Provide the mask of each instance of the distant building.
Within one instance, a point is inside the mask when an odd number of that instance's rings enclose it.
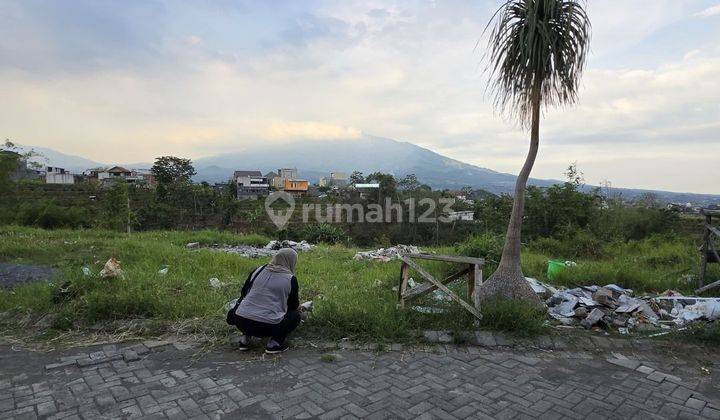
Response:
[[[307,180],[297,179],[284,179],[283,189],[284,191],[294,195],[305,195],[308,193],[309,183]]]
[[[146,169],[131,170],[120,166],[116,166],[108,169],[104,168],[96,168],[87,170],[83,172],[89,182],[97,182],[105,186],[109,186],[119,180],[123,180],[129,184],[140,186],[138,187],[153,188],[156,186],[156,180],[151,171]]]
[[[298,170],[295,168],[282,168],[277,170],[277,177],[274,177],[272,186],[277,189],[284,189],[285,181],[288,180],[294,180],[299,178],[298,174]]]
[[[343,187],[348,185],[348,181],[347,176],[344,172],[331,172],[329,177],[320,177],[318,185],[321,187]]]
[[[237,186],[237,198],[240,199],[259,199],[258,198],[269,194],[269,188],[268,179],[262,175],[261,171],[235,171],[233,177]]]
[[[55,167],[46,167],[45,174],[45,182],[48,184],[56,184],[71,185],[75,183],[75,176],[67,171],[63,168]]]
[[[279,178],[279,174],[273,171],[270,171],[264,175],[267,180],[269,185],[274,188],[279,188],[275,180]]]
[[[353,189],[357,191],[361,199],[367,198],[369,196],[378,194],[380,189],[380,183],[358,183],[353,185]]]
[[[447,214],[447,218],[451,221],[474,221],[474,211],[468,210],[466,211],[454,211]]]

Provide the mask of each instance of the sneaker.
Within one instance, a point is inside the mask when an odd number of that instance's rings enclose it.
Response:
[[[289,346],[285,343],[281,344],[274,343],[270,344],[270,343],[266,346],[265,353],[270,354],[276,354],[281,353],[287,350]]]
[[[238,345],[238,349],[241,351],[246,351],[250,349],[251,341],[251,337],[246,335],[243,335],[239,337]]]

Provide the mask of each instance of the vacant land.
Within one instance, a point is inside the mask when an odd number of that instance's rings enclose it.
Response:
[[[186,249],[187,242],[200,242],[204,247],[216,244],[264,246],[270,239],[255,235],[238,235],[213,231],[191,232],[167,231],[128,234],[98,230],[47,230],[11,226],[0,228],[0,262],[52,267],[59,273],[51,283],[23,284],[0,292],[0,322],[26,315],[52,314],[51,328],[58,331],[85,328],[108,321],[139,319],[152,320],[160,329],[173,322],[191,322],[194,328],[208,330],[221,337],[232,330],[224,324],[226,303],[237,296],[248,272],[268,260],[247,258],[207,248]],[[301,300],[315,300],[315,312],[301,333],[334,339],[347,337],[380,341],[410,339],[412,330],[431,329],[461,330],[472,327],[472,318],[456,305],[429,300],[417,304],[446,307],[444,314],[427,314],[396,308],[397,293],[393,289],[398,280],[399,266],[397,262],[353,261],[356,249],[341,246],[319,245],[314,250],[301,253],[297,273],[301,287]],[[659,292],[669,288],[687,292],[693,289],[692,275],[696,269],[696,251],[692,242],[671,237],[656,237],[644,241],[604,245],[603,258],[577,261],[579,266],[556,281],[565,285],[614,283],[640,291]],[[509,305],[484,307],[483,327],[532,334],[543,331],[544,315]],[[523,264],[526,275],[544,279],[547,259],[563,256],[541,251],[541,246],[530,244],[524,254]],[[98,274],[109,257],[118,258],[124,271],[124,278],[101,279]],[[437,263],[426,265],[428,270],[439,275],[449,273],[454,267]],[[423,248],[431,252],[453,254],[473,247]],[[224,285],[215,289],[208,284],[211,278],[218,278]],[[91,270],[89,276],[83,272],[83,266]],[[166,266],[167,274],[158,272]]]

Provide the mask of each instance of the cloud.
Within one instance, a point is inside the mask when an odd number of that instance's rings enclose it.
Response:
[[[705,18],[713,16],[720,15],[720,4],[717,5],[713,6],[712,6],[703,10],[695,15],[701,17]]]
[[[273,140],[332,140],[357,139],[361,137],[362,133],[359,129],[331,124],[316,122],[304,121],[306,122],[274,122],[268,127],[263,137]]]
[[[495,112],[486,93],[481,61],[484,44],[474,48],[497,1],[447,0],[430,7],[425,1],[401,0],[392,3],[378,0],[297,2],[164,2],[82,3],[65,9],[29,0],[0,3],[0,88],[8,100],[0,103],[0,125],[4,135],[21,143],[50,147],[104,161],[148,161],[157,155],[170,153],[195,158],[238,149],[251,142],[356,139],[364,133],[414,142],[462,160],[499,170],[517,172],[527,151],[527,133]],[[697,3],[677,0],[605,0],[588,4],[594,26],[593,51],[577,106],[546,111],[542,126],[541,156],[533,176],[558,178],[569,161],[587,162],[589,177],[609,178],[637,159],[676,159],[677,166],[694,162],[689,154],[718,143],[720,50],[708,41],[718,29],[707,21],[694,18]],[[684,182],[690,190],[717,188],[688,178],[679,180],[659,168],[652,172],[659,184]],[[676,34],[682,45],[657,41],[658,34]],[[633,182],[630,170],[617,184]],[[699,31],[684,31],[687,25],[698,27]]]

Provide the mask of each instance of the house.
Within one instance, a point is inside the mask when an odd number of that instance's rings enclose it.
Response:
[[[320,177],[318,185],[321,187],[345,187],[348,183],[347,175],[343,172],[331,172],[329,177]]]
[[[353,189],[355,189],[359,194],[360,198],[364,199],[370,196],[378,195],[380,190],[380,183],[359,183],[353,185]]]
[[[234,180],[237,186],[237,199],[257,199],[260,197],[269,195],[269,188],[268,179],[262,175],[261,171],[235,171],[233,177]]]
[[[285,180],[291,180],[298,179],[298,170],[295,168],[282,168],[277,170],[277,177],[273,179],[273,183],[272,186],[277,189],[283,189],[285,184]]]
[[[466,210],[468,211],[456,211],[450,212],[447,214],[447,218],[451,221],[474,221],[474,211],[470,210]]]
[[[120,166],[116,166],[108,169],[100,168],[89,169],[83,172],[89,182],[97,182],[105,186],[109,186],[119,180],[123,180],[127,183],[147,188],[154,188],[156,184],[155,176],[148,169],[130,170]]]
[[[273,171],[270,171],[263,176],[267,179],[268,183],[271,187],[275,188],[279,188],[279,187],[276,183],[276,179],[279,178],[279,174]]]
[[[283,189],[284,191],[294,195],[306,195],[308,191],[309,186],[309,182],[307,180],[297,179],[284,179]]]
[[[63,168],[56,167],[52,167],[48,166],[45,171],[45,182],[48,184],[58,184],[71,185],[75,183],[75,176],[67,171]]]
[[[115,166],[107,170],[107,173],[109,177],[114,178],[128,178],[133,176],[133,171],[124,168],[119,166]]]

